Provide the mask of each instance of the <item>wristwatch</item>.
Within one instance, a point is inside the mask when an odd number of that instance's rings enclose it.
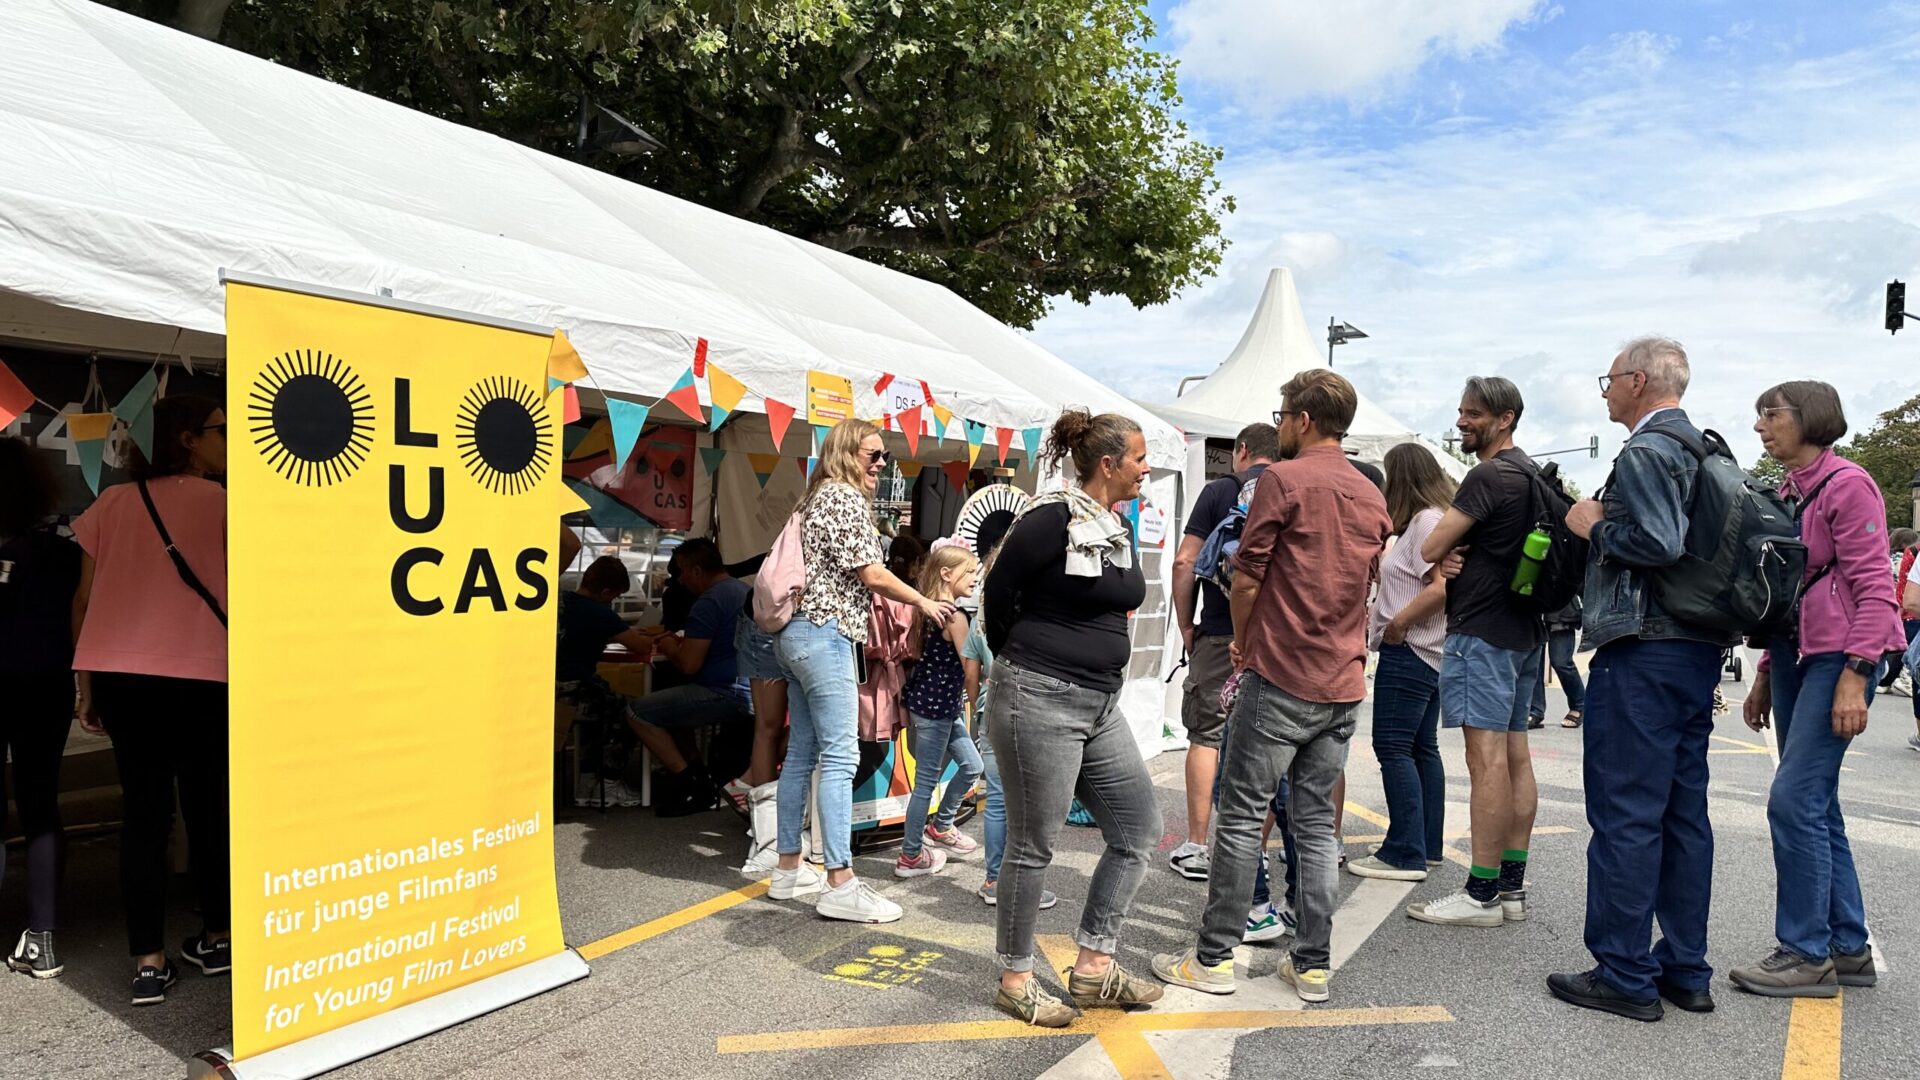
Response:
[[[1879,666],[1876,662],[1849,655],[1845,663],[1845,669],[1869,680],[1873,680],[1878,673]]]

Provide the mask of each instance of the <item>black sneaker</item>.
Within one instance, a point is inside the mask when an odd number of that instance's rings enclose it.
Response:
[[[163,967],[141,966],[134,981],[131,1002],[135,1007],[163,1003],[167,992],[177,981],[177,973],[170,963],[163,960]]]
[[[690,766],[680,774],[666,774],[654,803],[657,816],[670,818],[688,816],[711,810],[716,802],[717,791],[711,779],[700,766]]]
[[[231,941],[214,942],[204,934],[184,941],[182,948],[183,959],[199,968],[206,975],[211,976],[229,973],[231,969]]]
[[[8,957],[6,963],[11,970],[28,974],[37,979],[50,979],[60,976],[64,969],[63,964],[56,958],[52,931],[40,931],[26,930],[21,935],[14,951]]]

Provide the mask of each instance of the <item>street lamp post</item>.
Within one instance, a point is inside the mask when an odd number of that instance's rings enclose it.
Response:
[[[1335,319],[1330,318],[1328,329],[1329,368],[1333,367],[1333,346],[1352,340],[1365,338],[1369,335],[1355,327]]]

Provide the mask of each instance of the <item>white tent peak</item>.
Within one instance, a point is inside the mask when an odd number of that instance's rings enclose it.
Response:
[[[1300,304],[1292,270],[1284,266],[1271,269],[1262,295],[1236,347],[1210,375],[1168,405],[1153,407],[1164,417],[1192,434],[1232,436],[1249,423],[1270,421],[1280,405],[1280,386],[1302,371],[1328,366],[1316,336],[1309,328]],[[1379,462],[1391,445],[1416,440],[1428,446],[1451,475],[1463,475],[1465,467],[1370,400],[1358,386],[1358,408],[1344,444],[1348,451],[1367,461]]]

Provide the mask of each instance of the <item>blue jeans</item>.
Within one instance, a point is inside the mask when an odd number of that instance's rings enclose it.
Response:
[[[1790,645],[1773,649],[1770,655],[1772,709],[1781,759],[1767,800],[1776,871],[1776,934],[1781,946],[1802,957],[1817,960],[1834,953],[1858,954],[1868,942],[1863,899],[1838,797],[1839,770],[1851,739],[1834,736],[1830,718],[1837,683],[1846,657],[1839,652],[1817,654],[1797,661]],[[1868,679],[1865,694],[1870,705],[1877,679]]]
[[[916,857],[921,852],[933,792],[951,760],[956,767],[934,816],[933,827],[943,831],[951,826],[962,801],[982,774],[982,759],[968,731],[964,714],[945,720],[937,720],[910,713],[913,731],[915,785],[907,806],[902,851],[904,857]]]
[[[801,831],[816,763],[821,771],[818,810],[823,854],[828,870],[850,868],[852,787],[858,761],[857,733],[858,711],[854,644],[840,633],[835,619],[820,627],[797,615],[775,638],[775,656],[789,687],[789,745],[777,793],[777,852],[785,856],[801,852]]]
[[[1472,635],[1456,633],[1445,638],[1439,684],[1443,726],[1448,728],[1469,727],[1482,730],[1526,732],[1534,693],[1543,674],[1542,646],[1524,652],[1502,648]]]
[[[1439,715],[1438,674],[1407,645],[1381,645],[1374,689],[1372,744],[1381,769],[1390,823],[1376,858],[1401,870],[1425,870],[1428,860],[1441,860],[1444,841],[1445,775],[1437,740]]]
[[[1559,680],[1567,699],[1569,711],[1584,713],[1585,686],[1574,660],[1577,642],[1577,630],[1571,627],[1561,628],[1549,627],[1547,643],[1547,662]],[[1536,681],[1532,699],[1532,716],[1545,717],[1545,678]]]
[[[997,759],[990,739],[984,738],[984,718],[982,736],[976,745],[980,754],[986,785],[986,799],[982,812],[985,867],[985,881],[994,882],[998,879],[1006,845],[1007,825],[1004,791]]]
[[[1598,963],[1598,976],[1625,995],[1645,1000],[1657,997],[1656,977],[1684,990],[1707,990],[1712,973],[1706,954],[1714,847],[1707,802],[1707,748],[1713,725],[1713,693],[1719,682],[1722,650],[1717,644],[1670,639],[1646,640],[1627,636],[1601,647],[1593,657],[1583,733],[1583,776],[1591,838],[1588,849],[1586,945]],[[1660,922],[1662,940],[1649,950],[1653,919]]]

